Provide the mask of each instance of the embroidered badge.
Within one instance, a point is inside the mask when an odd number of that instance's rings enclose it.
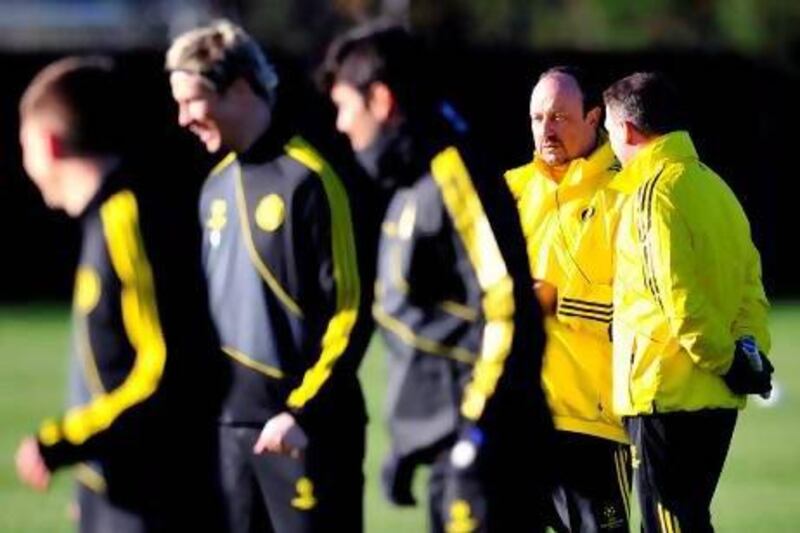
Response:
[[[76,276],[74,299],[74,304],[77,310],[84,314],[88,314],[95,308],[99,301],[102,292],[100,278],[96,271],[92,268],[88,266],[82,266],[78,268]]]
[[[261,199],[258,204],[255,211],[255,217],[256,225],[262,230],[268,232],[272,232],[278,229],[284,221],[285,217],[285,205],[281,197],[276,194],[269,194]]]
[[[296,496],[292,499],[291,504],[296,508],[302,510],[309,510],[315,507],[317,502],[314,493],[314,486],[311,480],[306,477],[301,477],[296,483]]]
[[[209,236],[210,244],[214,247],[219,246],[221,239],[221,232],[227,223],[227,204],[225,200],[221,199],[215,199],[211,202],[209,218],[206,222],[206,226],[209,231]]]
[[[449,522],[446,528],[447,533],[470,533],[476,529],[477,525],[477,521],[473,518],[471,508],[468,502],[462,499],[457,499],[451,504]]]

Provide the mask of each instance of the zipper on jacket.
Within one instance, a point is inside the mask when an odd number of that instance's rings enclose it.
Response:
[[[636,350],[636,340],[635,337],[631,351],[629,368],[628,379],[628,387],[629,399],[631,408],[635,407],[634,406],[634,400],[632,384],[633,381],[632,376],[634,362]]]

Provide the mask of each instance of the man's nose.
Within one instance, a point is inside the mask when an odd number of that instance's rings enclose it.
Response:
[[[178,117],[178,121],[180,126],[185,127],[191,123],[191,118],[190,114],[187,109],[183,106],[179,106]]]
[[[556,121],[550,118],[545,118],[543,121],[543,131],[546,137],[554,136],[556,129]]]

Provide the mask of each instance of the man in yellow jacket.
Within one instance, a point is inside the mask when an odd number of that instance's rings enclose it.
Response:
[[[745,394],[769,394],[772,366],[763,354],[769,350],[770,337],[767,328],[768,305],[762,284],[759,254],[752,242],[747,217],[732,191],[718,175],[701,163],[686,130],[676,92],[662,76],[639,72],[618,81],[605,91],[606,125],[612,146],[623,167],[610,186],[629,195],[622,210],[617,236],[614,285],[614,408],[625,420],[633,448],[633,464],[645,532],[712,531],[709,507],[723,466],[739,410],[745,406]]]
[[[548,339],[541,378],[557,431],[559,457],[555,460],[557,476],[552,496],[553,524],[559,531],[628,531],[628,509],[630,466],[626,434],[619,419],[611,413],[611,346],[609,331],[612,315],[612,239],[617,218],[619,194],[605,188],[618,169],[618,163],[600,128],[602,115],[601,96],[581,70],[570,67],[555,67],[543,73],[533,89],[530,105],[531,124],[536,152],[532,162],[507,172],[505,176],[519,207],[533,276],[542,305],[551,312],[546,321]]]

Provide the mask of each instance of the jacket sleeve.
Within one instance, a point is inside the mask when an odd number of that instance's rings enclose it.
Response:
[[[744,288],[743,301],[733,325],[733,335],[737,339],[745,335],[754,335],[761,352],[769,353],[771,346],[771,339],[768,327],[768,315],[769,305],[762,282],[762,274],[760,256],[755,246],[751,242],[747,263],[747,276]]]
[[[480,352],[470,379],[464,389],[460,413],[468,422],[480,425],[484,419],[486,408],[494,396],[512,350],[514,336],[516,305],[514,293],[514,283],[483,205],[464,160],[456,148],[450,147],[437,154],[431,164],[432,174],[441,191],[445,206],[453,223],[454,230],[467,252],[467,258],[475,273],[481,293],[482,326]]]
[[[479,299],[480,290],[475,280],[468,277],[459,281],[465,291],[465,301],[442,300],[441,284],[451,283],[452,279],[441,279],[458,275],[452,267],[454,260],[449,250],[452,244],[449,228],[443,225],[441,205],[420,205],[415,191],[407,191],[397,195],[390,206],[382,231],[376,294],[373,314],[387,343],[396,352],[421,352],[447,357],[464,363],[473,363],[476,358],[474,347],[467,342],[466,335],[479,318],[479,311],[465,302]],[[447,274],[442,274],[443,268],[447,269]]]
[[[317,258],[313,262],[311,275],[315,276],[323,299],[332,302],[321,329],[320,341],[315,348],[314,364],[306,370],[300,382],[288,395],[287,407],[300,417],[312,401],[324,395],[322,393],[337,370],[347,371],[352,365],[343,368],[341,361],[350,344],[353,331],[359,316],[361,285],[357,259],[353,224],[349,200],[341,180],[329,163],[309,144],[297,136],[288,143],[287,150],[289,155],[314,172],[321,182],[327,209],[321,211],[330,214],[327,218],[319,216],[319,212],[307,213],[311,241],[303,243]]]
[[[38,433],[39,446],[45,461],[50,469],[94,457],[106,445],[114,432],[124,426],[128,420],[127,416],[156,392],[161,381],[167,355],[156,303],[153,275],[140,234],[137,203],[132,193],[124,191],[110,198],[101,208],[102,225],[112,267],[120,281],[122,322],[127,339],[136,354],[131,371],[119,386],[96,396],[87,404],[73,408],[59,419],[44,421]]]
[[[651,294],[669,322],[671,331],[696,365],[712,373],[721,374],[727,371],[732,361],[734,350],[729,324],[725,324],[708,299],[700,277],[702,265],[697,265],[691,229],[681,208],[680,197],[671,185],[661,186],[657,177],[641,188],[637,199],[636,222],[640,240],[645,280]]]

